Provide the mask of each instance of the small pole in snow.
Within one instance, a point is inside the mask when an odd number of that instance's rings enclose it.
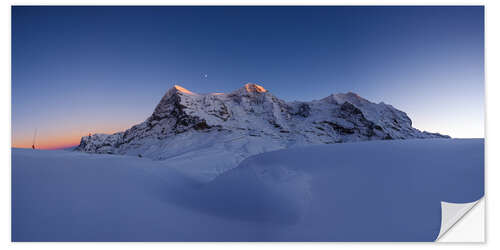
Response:
[[[32,145],[32,149],[34,150],[35,148],[35,144],[37,132],[37,128],[36,128],[34,133]]]

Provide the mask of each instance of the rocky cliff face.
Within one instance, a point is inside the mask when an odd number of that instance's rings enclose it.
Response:
[[[313,144],[351,142],[355,141],[447,137],[442,135],[423,132],[413,128],[410,118],[403,112],[383,103],[375,104],[353,93],[334,94],[322,99],[309,102],[286,102],[277,98],[261,86],[254,84],[248,84],[231,93],[197,94],[176,85],[167,92],[156,107],[152,115],[145,121],[125,131],[109,135],[99,134],[83,137],[76,150],[87,152],[100,153],[139,155],[156,159],[167,159],[201,151],[208,153],[207,149],[219,150],[216,154],[223,152],[230,153],[239,160],[253,154],[283,148]]]

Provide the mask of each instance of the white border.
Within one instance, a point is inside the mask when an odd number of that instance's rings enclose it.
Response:
[[[216,0],[185,0],[181,1],[177,0],[146,0],[142,1],[134,0],[104,0],[100,1],[96,0],[62,0],[10,0],[10,5],[484,5],[487,0],[449,0],[431,1],[433,0],[419,1],[376,0],[342,0],[311,0],[307,1],[301,0]]]
[[[424,1],[359,1],[353,0],[349,1],[315,0],[304,1],[298,0],[241,0],[237,1],[221,0],[197,0],[171,1],[152,0],[140,1],[135,0],[73,1],[42,0],[36,1],[11,1],[2,1],[0,13],[2,38],[0,39],[2,72],[1,77],[2,81],[0,95],[0,116],[3,120],[0,136],[2,162],[1,166],[2,202],[0,207],[2,216],[0,229],[2,245],[19,249],[90,249],[107,249],[116,247],[127,248],[154,248],[163,249],[167,247],[215,249],[227,249],[237,247],[242,249],[259,248],[266,248],[273,249],[280,248],[289,250],[305,247],[309,247],[329,249],[338,246],[360,249],[364,248],[371,249],[420,249],[430,247],[444,247],[451,246],[455,249],[469,249],[473,247],[484,247],[500,249],[499,231],[493,225],[500,226],[498,212],[487,213],[490,211],[500,211],[498,200],[493,193],[500,190],[499,171],[500,163],[498,155],[498,144],[500,125],[498,116],[500,105],[499,90],[500,80],[499,48],[500,40],[498,32],[500,25],[500,1],[496,0],[472,1],[468,0],[454,1],[448,0],[434,1],[430,0]],[[11,108],[10,49],[11,5],[210,5],[216,5],[485,5],[486,19],[486,114],[485,118],[486,150],[486,201],[486,238],[487,244],[419,243],[415,244],[409,243],[10,243],[10,236],[10,185],[11,181],[10,176]]]

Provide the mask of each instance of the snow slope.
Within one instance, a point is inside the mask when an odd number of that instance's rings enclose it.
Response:
[[[152,115],[144,122],[125,131],[110,135],[98,134],[82,137],[80,145],[75,149],[82,152],[113,154],[122,154],[145,157],[157,160],[175,161],[180,165],[198,166],[200,162],[212,164],[204,170],[187,168],[183,170],[194,173],[205,172],[199,178],[210,180],[215,176],[234,167],[248,156],[279,149],[310,145],[373,140],[426,138],[443,138],[447,136],[420,131],[412,127],[411,119],[403,112],[383,103],[375,104],[353,93],[334,94],[322,99],[309,102],[286,102],[277,98],[263,87],[256,84],[246,84],[241,88],[227,94],[220,93],[198,94],[176,85],[167,92],[156,107]]]
[[[206,184],[176,170],[175,161],[158,161],[130,156],[84,154],[77,152],[12,149],[12,240],[17,241],[434,241],[440,230],[440,201],[459,203],[475,201],[484,195],[484,139],[429,139],[425,140],[405,140],[375,141],[311,146],[281,150],[259,154],[246,159],[237,167],[222,174]]]

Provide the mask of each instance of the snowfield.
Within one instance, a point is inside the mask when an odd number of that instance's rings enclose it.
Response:
[[[475,201],[484,195],[484,139],[415,139],[406,140],[373,141],[307,146],[262,153],[242,160],[238,166],[209,179],[198,178],[195,172],[203,168],[203,161],[196,161],[197,166],[185,172],[190,161],[173,157],[162,161],[123,155],[90,154],[79,152],[12,149],[12,241],[434,241],[440,232],[441,201],[460,203]],[[214,173],[215,164],[207,164],[206,172]],[[220,159],[212,159],[206,154],[206,163]]]

